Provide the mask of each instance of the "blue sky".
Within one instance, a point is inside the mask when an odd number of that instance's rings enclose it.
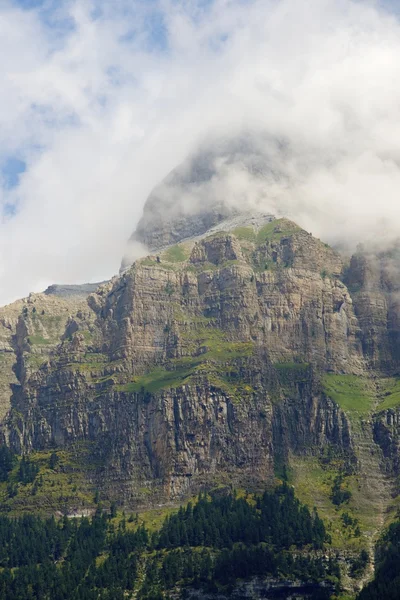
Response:
[[[118,37],[119,44],[127,47],[132,46],[132,52],[139,44],[141,50],[153,55],[168,55],[169,50],[167,16],[162,3],[157,0],[137,0],[133,2],[120,1],[115,3],[110,3],[103,0],[98,0],[81,4],[89,7],[87,13],[94,23],[101,21],[115,23],[116,17],[124,21]],[[68,44],[69,38],[76,33],[76,24],[70,8],[81,3],[70,0],[11,0],[10,5],[21,9],[26,13],[33,16],[40,28],[40,34],[48,42],[46,50],[49,54],[58,52]],[[32,144],[26,147],[18,148],[15,154],[2,153],[0,166],[3,184],[6,189],[18,186],[21,174],[26,170],[25,154],[35,157],[35,150],[40,152],[41,146],[33,140]],[[31,111],[34,119],[39,119],[48,126],[59,128],[69,123],[73,126],[79,124],[79,117],[72,110],[70,114],[60,116],[53,107],[39,104],[32,104]],[[116,86],[123,85],[131,77],[117,64],[109,64],[107,71],[110,80]],[[212,6],[212,0],[197,1],[195,10],[186,12],[194,20],[203,19]],[[99,94],[95,101],[104,105],[107,101],[107,95]],[[227,33],[217,39],[218,44],[227,38]],[[5,206],[6,213],[10,215],[9,202]]]
[[[8,156],[3,159],[2,172],[3,187],[9,189],[17,186],[19,182],[21,174],[25,172],[26,168],[26,163],[18,158],[14,156]]]
[[[292,202],[291,212],[306,226],[328,238],[333,221],[348,235],[358,236],[339,216],[350,209],[365,216],[362,226],[367,230],[377,219],[372,206],[378,190],[384,190],[384,198],[378,198],[393,223],[399,222],[393,198],[397,198],[397,179],[400,91],[397,74],[400,51],[400,30],[397,2],[374,3],[345,0],[22,0],[6,0],[0,4],[0,53],[5,58],[0,66],[0,228],[0,304],[53,284],[105,279],[118,271],[120,260],[150,190],[204,140],[253,128],[306,149],[313,157],[297,175],[298,163],[289,166],[298,177],[295,188],[268,191],[269,202]],[[219,192],[228,197],[237,188],[259,197],[264,194],[235,172]],[[333,166],[328,172],[324,165],[328,159]]]

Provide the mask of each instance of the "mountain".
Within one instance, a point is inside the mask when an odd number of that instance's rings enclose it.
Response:
[[[357,437],[363,429],[365,441],[374,446],[377,473],[381,461],[396,468],[396,373],[398,352],[396,310],[389,283],[380,287],[382,275],[371,269],[368,255],[359,254],[346,266],[339,254],[285,218],[260,224],[256,217],[252,223],[183,243],[137,261],[129,270],[84,299],[37,295],[3,309],[1,318],[6,339],[3,355],[13,386],[9,400],[4,397],[3,435],[14,452],[45,452],[54,447],[70,452],[72,447],[83,473],[109,496],[115,495],[132,504],[186,496],[206,485],[227,481],[255,483],[273,478],[277,463],[290,466],[290,457],[313,457],[330,447],[357,470],[371,457],[357,456]],[[84,456],[97,456],[95,470],[91,461]]]
[[[371,576],[374,542],[396,513],[400,450],[400,304],[399,249],[395,246],[384,251],[359,248],[350,260],[289,220],[258,212],[209,211],[201,222],[194,213],[162,227],[163,219],[145,227],[155,201],[153,194],[135,235],[155,250],[125,269],[121,275],[95,288],[55,287],[0,309],[0,364],[1,434],[4,447],[24,458],[24,477],[13,462],[0,483],[1,510],[15,516],[29,510],[50,513],[86,514],[101,500],[108,507],[112,501],[135,511],[182,502],[203,490],[234,488],[258,491],[283,480],[293,485],[297,495],[325,519],[333,548],[346,560],[364,548],[372,563],[350,586],[362,585]]]
[[[173,244],[202,235],[225,220],[235,216],[242,217],[245,206],[251,207],[251,211],[256,214],[260,212],[260,190],[264,198],[266,191],[273,193],[274,185],[287,183],[288,177],[281,166],[289,159],[289,152],[286,144],[268,137],[259,132],[246,132],[241,135],[216,139],[203,145],[176,168],[153,190],[145,204],[142,216],[130,239],[131,244],[139,243],[154,252]],[[122,271],[132,263],[129,249],[120,266]]]

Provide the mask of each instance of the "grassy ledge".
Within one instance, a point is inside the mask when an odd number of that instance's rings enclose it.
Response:
[[[380,386],[381,389],[379,394],[381,401],[376,409],[379,411],[396,408],[400,406],[400,378],[390,378],[382,380],[381,379]]]
[[[141,392],[154,393],[163,389],[172,389],[188,383],[194,375],[206,375],[213,386],[220,387],[231,394],[237,395],[239,388],[243,387],[238,378],[239,385],[235,385],[235,377],[226,373],[226,365],[237,359],[250,356],[253,351],[253,345],[248,343],[218,342],[214,344],[204,353],[195,357],[186,357],[172,362],[167,369],[163,367],[156,367],[149,372],[137,377],[131,382],[116,387],[117,391],[121,391],[130,393]]]
[[[179,262],[183,262],[187,260],[189,256],[189,252],[188,252],[187,248],[180,244],[178,244],[167,249],[162,255],[162,259],[172,263]]]
[[[343,410],[351,415],[358,416],[366,415],[373,409],[375,397],[366,380],[360,377],[353,375],[342,375],[326,374],[323,379],[323,386],[325,394],[339,405]]]
[[[261,244],[270,241],[279,241],[282,237],[286,237],[292,235],[301,231],[301,228],[287,219],[279,219],[271,222],[262,227],[258,232],[252,227],[247,227],[245,226],[236,228],[232,232],[239,240],[243,240],[257,244]]]
[[[301,228],[294,223],[286,219],[279,219],[270,223],[269,223],[259,230],[257,234],[257,242],[261,244],[270,241],[279,241],[283,237],[292,235],[301,231]]]

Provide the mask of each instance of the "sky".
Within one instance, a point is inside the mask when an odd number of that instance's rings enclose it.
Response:
[[[284,207],[287,214],[330,242],[397,235],[400,227],[400,27],[398,2],[341,0],[81,0],[0,0],[0,305],[46,288],[50,283],[75,283],[104,280],[117,273],[129,238],[141,214],[144,203],[152,188],[201,144],[215,136],[235,135],[247,128],[287,142],[292,149],[293,161],[280,167],[290,173],[292,184],[265,196],[266,208]],[[237,173],[223,189],[225,194],[238,185]],[[238,182],[252,195],[255,183],[246,179]]]

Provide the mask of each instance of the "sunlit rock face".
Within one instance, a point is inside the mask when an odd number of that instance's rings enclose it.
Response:
[[[391,500],[389,488],[399,469],[400,444],[397,378],[400,374],[398,251],[359,250],[351,260],[286,218],[277,218],[251,205],[249,194],[285,181],[276,164],[287,151],[283,145],[272,145],[269,161],[264,148],[250,147],[248,142],[198,154],[171,174],[151,195],[132,239],[151,248],[147,255],[126,266],[121,275],[95,289],[61,286],[0,309],[0,400],[2,437],[16,453],[45,453],[55,448],[73,457],[73,466],[91,489],[101,489],[104,498],[114,498],[135,507],[184,498],[204,488],[222,484],[256,488],[272,481],[280,465],[289,466],[297,460],[319,460],[326,451],[344,461],[348,473],[359,473],[359,493],[367,498],[378,521]]]
[[[255,486],[272,480],[277,461],[286,461],[291,454],[313,455],[329,444],[356,463],[350,425],[345,413],[324,393],[320,379],[325,372],[364,376],[366,369],[359,328],[350,293],[341,279],[343,264],[340,255],[289,220],[266,217],[229,220],[234,225],[165,249],[138,261],[120,277],[104,285],[82,302],[74,304],[40,295],[25,306],[17,317],[12,347],[17,380],[13,386],[8,415],[3,422],[3,435],[16,452],[39,452],[49,448],[72,449],[81,460],[81,469],[109,497],[117,496],[129,503],[143,503],[183,497],[203,487],[224,482]],[[54,319],[49,303],[60,309],[63,319]]]

